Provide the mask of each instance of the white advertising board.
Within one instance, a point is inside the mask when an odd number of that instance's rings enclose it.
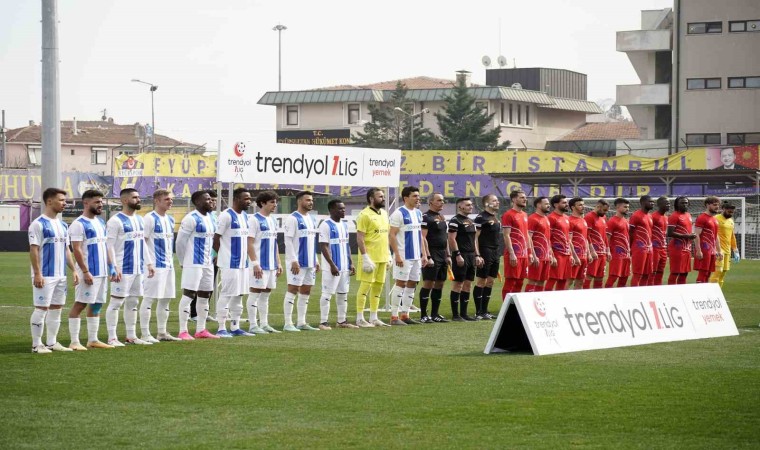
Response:
[[[735,323],[719,285],[714,283],[544,292],[512,293],[503,304],[484,353],[506,351],[530,351],[537,355],[542,355],[675,341],[739,335]]]

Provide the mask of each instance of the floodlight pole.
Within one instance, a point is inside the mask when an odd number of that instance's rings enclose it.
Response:
[[[282,31],[287,30],[287,26],[279,24],[271,29],[278,32],[278,91],[281,91],[281,65],[282,55],[281,48],[282,50],[281,39]]]
[[[424,114],[429,113],[429,108],[423,108],[420,112],[415,114],[411,114],[399,107],[396,107],[393,109],[404,114],[410,118],[410,150],[414,150],[414,120],[415,118]]]
[[[61,154],[60,108],[59,85],[59,65],[57,0],[42,0],[42,121],[41,125],[42,131],[41,174],[42,188],[53,187],[62,188]]]

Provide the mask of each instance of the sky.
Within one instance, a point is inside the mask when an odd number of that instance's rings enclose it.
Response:
[[[278,59],[278,33],[271,28],[280,23],[289,28],[282,32],[282,90],[299,90],[344,84],[362,84],[418,76],[454,79],[455,70],[471,70],[473,83],[485,84],[485,71],[480,59],[487,54],[495,62],[500,53],[519,67],[546,67],[567,69],[588,74],[588,100],[615,99],[615,85],[640,83],[626,55],[615,51],[615,32],[640,28],[640,10],[672,7],[672,0],[631,0],[624,2],[605,0],[470,0],[463,2],[388,0],[373,3],[337,0],[308,1],[182,0],[58,0],[61,120],[99,120],[104,108],[117,124],[150,123],[151,117],[149,86],[130,81],[138,78],[159,86],[154,98],[156,133],[215,150],[219,140],[271,141],[275,140],[275,107],[256,103],[266,91],[277,91]],[[16,128],[41,119],[41,0],[0,0],[0,108],[6,112],[6,128]]]

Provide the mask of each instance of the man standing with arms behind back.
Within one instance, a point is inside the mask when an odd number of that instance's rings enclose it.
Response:
[[[695,223],[695,260],[694,267],[698,272],[697,283],[708,283],[711,274],[715,269],[716,261],[722,261],[723,257],[718,241],[718,223],[716,217],[720,207],[720,202],[717,197],[712,196],[705,198],[705,210],[697,219]]]
[[[382,290],[385,280],[385,275],[390,255],[388,234],[390,226],[387,213],[384,209],[385,205],[384,192],[379,188],[370,188],[366,195],[368,205],[362,210],[357,218],[357,244],[362,262],[362,271],[358,273],[358,279],[361,283],[357,293],[357,326],[364,328],[379,326],[390,326],[379,319],[377,314]],[[364,309],[368,294],[370,298],[370,323],[364,319]]]
[[[688,211],[689,199],[683,196],[675,198],[674,205],[675,210],[668,218],[667,237],[671,238],[668,244],[668,253],[670,264],[670,273],[668,281],[668,285],[677,284],[685,284],[688,274],[691,270],[691,259],[692,241],[696,236],[692,231],[692,224],[691,215]]]
[[[718,224],[718,238],[720,246],[720,252],[724,257],[716,262],[716,269],[710,278],[710,282],[718,283],[722,288],[726,272],[730,270],[731,256],[733,255],[734,262],[739,262],[740,255],[734,230],[735,227],[733,217],[735,206],[725,201],[722,206],[723,212],[716,217]]]
[[[618,198],[613,202],[617,213],[607,222],[607,234],[611,255],[608,278],[605,287],[608,288],[613,287],[617,280],[617,287],[625,287],[631,270],[630,235],[630,228],[627,218],[630,202],[623,198]]]
[[[447,225],[445,218],[441,213],[444,203],[444,198],[441,193],[435,192],[428,198],[429,210],[423,214],[422,235],[426,242],[430,258],[426,267],[422,269],[423,286],[420,291],[421,323],[438,323],[449,322],[439,312],[442,295],[442,289],[447,276],[447,269],[452,264],[448,248]],[[429,301],[432,301],[431,314],[427,316],[427,308]]]
[[[556,263],[551,265],[549,279],[545,287],[545,291],[558,290],[565,290],[572,274],[572,267],[580,263],[570,240],[570,223],[568,218],[565,214],[569,208],[566,196],[559,194],[552,197],[551,204],[554,209],[548,218],[550,224],[552,249]]]
[[[630,220],[630,233],[633,279],[632,277],[631,287],[640,286],[645,286],[649,284],[649,277],[653,271],[653,220],[649,213],[654,208],[654,203],[649,195],[640,196],[640,208],[632,216]]]
[[[582,289],[585,281],[589,262],[597,259],[597,255],[593,247],[589,244],[588,225],[583,215],[585,205],[583,199],[579,197],[574,197],[569,202],[569,206],[571,210],[570,223],[570,237],[571,243],[580,263],[572,267],[571,280],[573,280],[573,289]]]
[[[586,214],[584,218],[588,226],[588,235],[591,248],[595,251],[597,258],[589,262],[587,272],[587,276],[582,288],[587,289],[592,286],[592,280],[594,289],[603,288],[604,279],[607,263],[610,258],[610,254],[606,232],[607,225],[606,214],[609,209],[609,205],[607,201],[603,199],[598,199],[595,210]]]
[[[649,285],[662,285],[665,267],[667,263],[667,213],[670,209],[670,202],[667,197],[661,196],[656,200],[657,210],[652,215],[652,225],[653,271],[649,279]]]
[[[502,302],[508,293],[520,292],[524,281],[527,277],[529,266],[535,262],[535,256],[532,239],[529,239],[528,222],[528,216],[524,210],[527,204],[527,195],[521,190],[515,190],[510,193],[510,199],[512,203],[512,208],[503,214],[501,221],[504,244],[505,279],[501,297]]]
[[[544,290],[544,283],[548,280],[551,265],[556,263],[551,247],[550,224],[547,217],[550,211],[550,202],[547,197],[541,196],[534,199],[533,204],[535,208],[535,212],[529,216],[528,223],[528,235],[531,241],[531,247],[533,255],[532,261],[528,269],[526,292],[536,292]]]
[[[269,299],[272,289],[276,288],[276,280],[281,274],[283,270],[277,240],[277,224],[275,219],[272,215],[276,211],[279,197],[275,191],[263,191],[256,196],[256,203],[259,210],[256,214],[249,215],[249,241],[253,241],[252,275],[250,279],[250,290],[247,301],[247,307],[249,319],[249,332],[255,334],[281,333],[269,325]]]
[[[345,204],[337,199],[332,199],[327,205],[330,217],[322,222],[319,227],[319,242],[322,259],[322,293],[320,299],[320,330],[331,330],[328,321],[329,317],[330,301],[333,295],[337,295],[336,303],[337,309],[337,320],[336,327],[341,328],[355,329],[359,326],[347,322],[347,316],[348,293],[350,282],[350,277],[355,275],[355,269],[353,265],[349,243],[349,235],[348,226],[345,220]]]
[[[497,216],[500,206],[499,198],[493,194],[488,194],[480,198],[484,209],[473,219],[476,226],[476,249],[484,264],[476,269],[476,285],[473,291],[476,313],[476,318],[485,319],[497,319],[487,311],[494,281],[499,276],[500,266],[499,242],[502,238],[501,222]]]

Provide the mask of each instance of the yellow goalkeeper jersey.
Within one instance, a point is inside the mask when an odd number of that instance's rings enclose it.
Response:
[[[366,250],[372,261],[376,263],[387,263],[390,256],[389,243],[389,239],[388,235],[390,226],[387,212],[383,208],[377,211],[367,206],[358,214],[356,225],[357,231],[363,232]]]
[[[722,214],[718,214],[716,217],[718,224],[718,235],[721,251],[724,254],[730,254],[732,250],[737,249],[737,245],[734,230],[735,226],[733,218],[727,218]]]

